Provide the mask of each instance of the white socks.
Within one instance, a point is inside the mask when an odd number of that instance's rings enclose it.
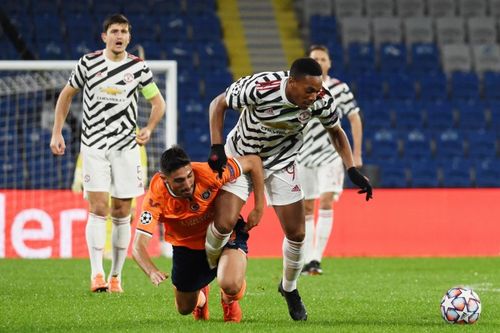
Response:
[[[103,266],[103,252],[106,240],[106,218],[104,217],[89,213],[85,231],[87,246],[88,248],[91,266],[91,278],[93,278],[99,273],[105,276]]]
[[[315,228],[314,215],[306,215],[305,218],[305,228],[304,251],[304,261],[305,263],[309,263],[313,258],[315,245],[314,241],[315,235]]]
[[[334,215],[333,210],[324,210],[320,209],[318,212],[318,222],[317,222],[314,242],[315,244],[314,248],[314,252],[311,260],[315,260],[321,262],[322,257],[332,230],[333,222]]]
[[[230,237],[231,233],[224,234],[219,232],[214,225],[213,222],[208,225],[205,244],[205,248],[208,262],[210,268],[212,269],[216,267],[219,258],[223,248],[227,243]]]
[[[300,242],[291,241],[285,237],[283,241],[283,275],[282,286],[285,291],[290,292],[297,289],[297,281],[302,269],[303,265],[304,246],[304,241]]]
[[[129,216],[120,218],[112,217],[112,261],[111,276],[117,276],[121,282],[121,274],[127,254],[127,252],[131,237],[131,217]]]

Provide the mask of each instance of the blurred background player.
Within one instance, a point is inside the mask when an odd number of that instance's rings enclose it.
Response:
[[[303,195],[296,171],[295,159],[303,140],[303,129],[311,119],[318,118],[331,137],[332,141],[348,170],[348,174],[353,183],[361,188],[360,193],[366,193],[366,201],[372,197],[372,187],[368,180],[355,167],[349,142],[340,124],[333,97],[322,81],[322,67],[312,58],[300,58],[293,62],[289,71],[265,72],[243,77],[230,85],[225,92],[213,99],[210,105],[210,131],[212,145],[208,163],[215,171],[223,172],[226,160],[226,152],[231,156],[243,156],[249,154],[258,154],[262,159],[265,171],[266,196],[268,204],[273,206],[285,236],[283,243],[283,275],[278,287],[279,293],[285,298],[291,318],[295,320],[307,320],[307,312],[297,289],[297,282],[303,267],[303,243],[305,233]],[[218,200],[224,205],[224,215],[216,218],[207,232],[206,250],[210,265],[214,265],[238,218],[239,212],[247,199],[252,186],[251,181],[246,177],[240,177],[236,181],[225,185]],[[223,142],[223,129],[225,113],[228,108],[242,111],[237,124],[227,136],[225,148]]]
[[[91,266],[91,291],[123,292],[121,274],[126,257],[131,234],[130,217],[132,198],[144,194],[144,183],[138,146],[146,144],[150,139],[152,132],[165,113],[165,102],[158,88],[154,82],[152,72],[143,60],[126,52],[131,36],[131,26],[127,18],[119,13],[108,17],[104,22],[101,37],[106,46],[104,50],[84,55],[78,62],[68,82],[59,95],[55,110],[55,117],[50,146],[54,155],[63,155],[66,147],[62,132],[62,128],[69,111],[72,99],[80,90],[84,89],[81,146],[84,191],[88,194],[89,207],[89,215],[86,227],[86,238]],[[106,217],[110,214],[113,223],[112,240],[113,247],[111,272],[106,283],[103,265],[103,253],[106,236]],[[148,124],[137,132],[137,103],[139,90],[152,106]],[[108,204],[110,195],[112,205]]]
[[[343,189],[344,175],[344,166],[341,158],[332,145],[328,134],[319,121],[313,120],[305,128],[304,144],[299,152],[297,161],[300,178],[305,199],[305,264],[301,273],[313,275],[322,274],[321,260],[330,235],[332,230],[334,218],[333,202],[338,200]],[[335,99],[340,118],[347,116],[350,124],[353,141],[353,156],[355,167],[362,168],[362,124],[359,109],[352,93],[347,84],[335,78],[327,76],[332,64],[327,47],[322,45],[312,45],[308,55],[320,64],[323,72],[323,81],[330,91]],[[315,202],[319,197],[319,208],[315,224]]]
[[[157,224],[164,224],[166,240],[173,245],[172,281],[175,288],[175,303],[179,313],[185,315],[192,312],[196,320],[209,320],[208,301],[209,283],[216,277],[221,290],[221,302],[223,309],[224,321],[240,322],[242,314],[238,301],[244,295],[246,283],[245,279],[248,230],[257,225],[263,213],[264,200],[262,163],[259,157],[254,155],[229,159],[226,169],[219,176],[214,173],[207,163],[191,162],[184,150],[177,145],[163,152],[161,159],[161,171],[154,176],[144,200],[141,216],[137,223],[137,230],[133,247],[133,257],[137,263],[149,277],[153,285],[158,285],[167,278],[167,274],[159,270],[151,260],[147,250],[148,244],[154,232],[158,229]],[[247,226],[241,216],[232,233],[232,238],[223,251],[217,268],[209,268],[204,247],[207,228],[216,214],[215,200],[221,187],[226,183],[233,181],[245,172],[249,172],[255,184],[255,206],[248,218]]]

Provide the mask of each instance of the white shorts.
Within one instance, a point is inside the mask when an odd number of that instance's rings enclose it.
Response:
[[[87,147],[82,145],[81,149],[83,177],[83,185],[85,192],[108,192],[112,197],[122,199],[133,198],[144,194],[144,186],[143,173],[141,164],[139,147],[129,150],[115,151],[117,150],[103,150]]]
[[[264,170],[264,176],[265,192],[267,204],[280,206],[294,203],[303,199],[303,195],[297,173],[297,166],[294,164],[289,167],[277,171],[271,170]],[[234,194],[246,202],[252,189],[252,184],[250,176],[245,174],[230,183],[225,184],[222,188],[224,190]]]
[[[344,176],[345,172],[343,163],[341,158],[337,158],[332,163],[318,167],[305,167],[301,165],[298,166],[300,180],[304,194],[306,200],[316,199],[323,193],[334,193],[334,200],[338,201],[339,197],[343,190]]]

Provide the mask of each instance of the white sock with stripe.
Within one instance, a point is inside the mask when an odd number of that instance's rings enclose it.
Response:
[[[89,253],[90,260],[91,266],[91,278],[93,278],[99,273],[105,276],[103,266],[103,252],[106,240],[106,217],[96,215],[92,213],[89,213],[85,231],[86,241]]]
[[[131,217],[129,216],[120,218],[112,217],[112,223],[113,221],[112,230],[112,266],[110,276],[117,276],[121,281],[121,274],[127,254],[127,252],[131,237]]]
[[[320,209],[318,213],[318,221],[316,226],[315,243],[315,249],[313,257],[313,260],[321,261],[324,251],[326,247],[332,230],[333,224],[334,215],[333,210],[324,210]]]
[[[300,242],[291,241],[285,237],[283,241],[283,275],[282,286],[285,291],[290,292],[297,289],[297,281],[302,269],[303,265],[304,245],[304,241]]]

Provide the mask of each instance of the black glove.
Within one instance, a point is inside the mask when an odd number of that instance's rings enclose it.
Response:
[[[369,181],[364,175],[360,173],[356,167],[352,167],[347,170],[348,171],[348,175],[351,181],[361,189],[358,193],[366,193],[366,201],[373,198],[372,193],[372,187]]]
[[[222,179],[222,174],[226,165],[227,161],[227,158],[225,153],[224,146],[223,144],[212,144],[210,154],[208,159],[208,163],[212,170],[217,171],[220,179],[221,177]]]

